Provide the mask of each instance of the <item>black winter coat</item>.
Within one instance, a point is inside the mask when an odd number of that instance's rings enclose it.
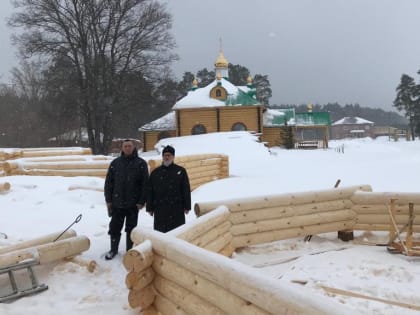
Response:
[[[146,162],[137,155],[136,149],[131,156],[127,156],[122,153],[120,157],[114,159],[111,163],[106,176],[104,191],[106,203],[112,203],[112,207],[119,208],[134,208],[137,204],[144,205],[146,198],[146,187],[148,179],[148,167]]]
[[[176,221],[184,219],[184,210],[191,210],[191,197],[189,180],[186,170],[182,167],[173,163],[168,166],[161,165],[152,171],[149,178],[147,193],[146,211],[154,213],[155,221],[165,221],[171,218]]]

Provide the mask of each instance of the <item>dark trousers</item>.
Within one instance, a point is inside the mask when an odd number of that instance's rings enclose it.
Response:
[[[133,229],[137,226],[138,220],[138,210],[136,206],[130,208],[112,208],[112,215],[111,220],[109,224],[109,229],[108,234],[112,237],[118,237],[121,235],[121,231],[124,225],[125,220],[125,233],[130,234]]]
[[[174,229],[184,224],[185,224],[185,217],[184,213],[173,216],[169,216],[165,218],[160,218],[155,216],[154,223],[154,229],[161,232],[165,233]]]

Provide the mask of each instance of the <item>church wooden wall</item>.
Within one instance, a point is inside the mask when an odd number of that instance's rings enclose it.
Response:
[[[207,133],[217,132],[217,114],[215,108],[205,108],[201,109],[185,109],[176,111],[177,126],[178,132],[178,136],[184,136],[191,135],[192,128],[197,124],[201,124],[205,126]]]
[[[248,131],[262,132],[262,127],[263,123],[262,118],[263,117],[262,108],[259,106],[233,106],[231,107],[226,107],[220,108],[220,131],[232,131],[232,126],[236,123],[242,123],[246,125]],[[258,111],[260,120],[258,122]]]
[[[142,131],[141,134],[141,138],[143,145],[143,151],[149,151],[154,150],[155,143],[156,144],[159,140],[159,136],[162,131],[157,130],[155,131]],[[176,135],[176,130],[165,130],[170,136],[171,137],[175,137]]]
[[[199,109],[185,109],[177,111],[177,119],[178,135],[181,136],[191,135],[192,128],[198,124],[205,125],[207,133],[222,131],[231,131],[233,124],[238,123],[242,123],[246,125],[248,131],[262,132],[263,118],[262,107],[258,106],[233,106],[231,107],[227,107]],[[219,112],[219,127],[217,121],[217,112]]]

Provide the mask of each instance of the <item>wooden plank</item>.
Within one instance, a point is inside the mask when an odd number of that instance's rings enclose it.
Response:
[[[409,309],[414,310],[420,311],[420,306],[413,304],[406,303],[395,301],[393,301],[387,298],[387,299],[375,297],[363,294],[358,293],[353,291],[345,290],[331,287],[322,285],[319,286],[325,291],[329,293],[352,297],[375,301],[387,304],[401,307]]]

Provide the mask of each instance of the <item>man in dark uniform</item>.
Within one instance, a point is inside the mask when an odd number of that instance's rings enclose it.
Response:
[[[149,182],[147,192],[146,210],[150,215],[154,216],[154,229],[165,233],[185,223],[185,215],[191,210],[191,197],[189,180],[186,170],[182,167],[174,163],[175,149],[170,146],[166,146],[162,152],[163,161],[162,165],[153,170],[149,178]]]
[[[111,219],[109,226],[109,232],[111,243],[111,248],[105,257],[108,260],[113,259],[118,252],[118,248],[120,240],[121,232],[125,219],[126,247],[127,252],[133,245],[130,236],[131,231],[137,226],[139,210],[144,207],[146,195],[146,188],[148,177],[148,167],[146,162],[138,156],[137,150],[132,140],[124,140],[122,143],[122,151],[120,156],[112,161],[108,170],[105,182],[104,192],[108,210],[108,215]]]

